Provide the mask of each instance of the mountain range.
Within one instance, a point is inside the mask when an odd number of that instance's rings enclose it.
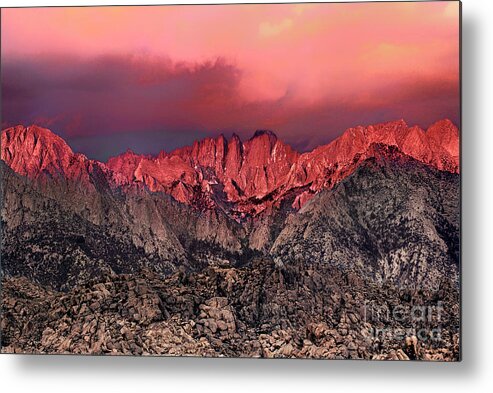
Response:
[[[204,139],[186,147],[152,156],[128,151],[103,163],[74,152],[58,135],[38,126],[6,128],[1,134],[2,206],[2,268],[5,291],[2,346],[15,352],[194,354],[237,356],[351,358],[413,358],[451,360],[458,359],[460,235],[459,130],[450,120],[440,120],[426,130],[398,121],[350,129],[330,143],[302,153],[283,143],[272,131],[258,131],[244,142],[237,135]],[[360,308],[366,299],[388,310],[400,304],[445,305],[439,342],[415,341],[413,333],[404,339],[367,338],[362,331],[386,328],[407,329],[410,321],[388,319],[367,320]],[[163,348],[162,341],[177,344]],[[429,320],[421,327],[432,328]]]
[[[80,153],[74,153],[62,139],[46,129],[35,126],[26,127],[18,126],[1,131],[1,157],[15,172],[33,179],[38,179],[46,176],[66,179],[80,184],[89,189],[94,187],[91,177],[94,172],[102,173],[111,187],[134,188],[144,187],[151,192],[165,192],[178,201],[199,209],[220,208],[234,217],[254,216],[273,206],[279,207],[282,201],[291,198],[293,208],[299,209],[320,190],[331,188],[354,171],[361,162],[372,155],[371,145],[376,144],[395,146],[403,153],[434,168],[454,173],[459,173],[459,140],[458,129],[448,120],[438,121],[425,131],[416,126],[408,127],[404,120],[365,127],[350,128],[331,143],[301,154],[280,140],[270,131],[256,131],[252,138],[243,143],[235,133],[229,141],[222,135],[216,138],[208,138],[168,153],[163,151],[156,156],[138,155],[130,150],[103,163],[89,159]]]

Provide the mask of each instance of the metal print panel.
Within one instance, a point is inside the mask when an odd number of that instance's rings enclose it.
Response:
[[[460,3],[455,1],[416,2],[23,8],[1,9],[1,55],[2,287],[1,348],[3,353],[178,356],[460,361]]]

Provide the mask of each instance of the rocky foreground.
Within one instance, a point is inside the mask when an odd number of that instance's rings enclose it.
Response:
[[[409,360],[419,359],[452,361],[459,359],[459,315],[457,291],[444,284],[437,291],[397,290],[390,286],[377,286],[364,281],[356,274],[343,274],[337,269],[322,265],[278,267],[270,260],[256,260],[247,268],[208,268],[199,273],[177,273],[164,279],[150,272],[139,275],[115,275],[77,287],[67,293],[46,290],[23,278],[4,279],[3,288],[2,351],[9,353],[53,353],[131,355],[208,356],[288,358]]]

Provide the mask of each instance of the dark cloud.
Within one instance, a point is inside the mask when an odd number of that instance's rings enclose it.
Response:
[[[458,82],[453,80],[427,79],[406,80],[389,86],[382,80],[381,89],[374,91],[365,91],[356,96],[342,96],[308,104],[299,101],[295,95],[288,93],[280,99],[271,101],[245,102],[241,98],[239,87],[242,71],[222,58],[200,63],[178,63],[163,57],[113,55],[84,59],[66,56],[8,59],[2,59],[2,126],[17,124],[37,124],[48,127],[62,136],[74,149],[94,158],[105,160],[110,156],[130,148],[138,152],[156,154],[160,149],[170,150],[208,135],[238,133],[246,138],[256,129],[265,128],[274,129],[280,137],[300,150],[310,149],[321,143],[327,143],[348,127],[403,118],[411,124],[418,124],[424,127],[441,118],[447,117],[457,123],[459,114]]]

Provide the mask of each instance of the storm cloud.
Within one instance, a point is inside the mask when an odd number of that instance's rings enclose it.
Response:
[[[247,139],[258,129],[271,129],[298,150],[308,150],[332,140],[349,127],[401,119],[425,128],[436,120],[448,118],[458,125],[460,118],[458,43],[458,10],[442,2],[427,3],[360,4],[358,13],[348,12],[348,5],[332,4],[190,7],[125,7],[9,9],[2,13],[2,126],[37,124],[49,128],[64,138],[75,149],[91,157],[104,160],[129,148],[137,152],[155,154],[162,150],[168,151],[207,136],[238,134]]]

